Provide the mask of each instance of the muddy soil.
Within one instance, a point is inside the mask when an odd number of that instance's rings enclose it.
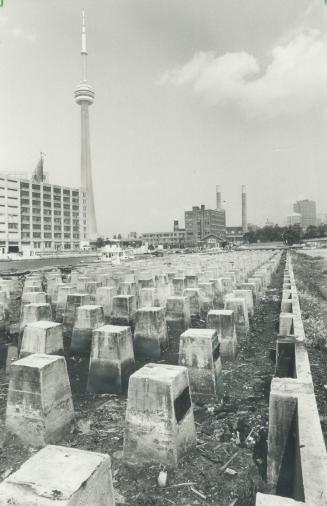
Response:
[[[326,260],[321,257],[312,257],[302,254],[293,254],[293,268],[299,297],[308,351],[316,398],[321,424],[326,446],[327,446],[327,264]]]
[[[122,461],[123,431],[127,396],[103,395],[85,395],[85,388],[88,360],[67,357],[76,415],[76,428],[58,444],[110,454],[112,458],[112,470],[117,503],[135,506],[199,505],[238,506],[251,506],[255,504],[256,491],[265,491],[268,420],[268,398],[274,367],[269,357],[269,349],[273,348],[277,333],[280,309],[280,300],[284,260],[276,273],[273,278],[271,287],[257,305],[248,338],[241,340],[239,354],[235,362],[223,364],[224,368],[225,398],[223,408],[216,405],[194,406],[198,443],[193,452],[182,459],[177,470],[168,469],[168,482],[166,488],[158,488],[157,478],[162,466],[146,466],[142,468],[129,467]],[[37,450],[22,446],[16,438],[8,435],[2,430],[3,437],[0,441],[0,475],[3,479]],[[0,423],[3,427],[8,384],[4,372],[0,378]],[[177,363],[176,342],[171,351],[164,355],[163,362]]]

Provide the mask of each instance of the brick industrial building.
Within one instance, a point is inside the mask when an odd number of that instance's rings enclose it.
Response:
[[[186,244],[190,246],[195,246],[199,245],[204,237],[211,235],[215,236],[223,242],[225,240],[226,220],[225,210],[221,209],[206,209],[204,205],[199,206],[194,206],[191,211],[185,211],[185,222]]]

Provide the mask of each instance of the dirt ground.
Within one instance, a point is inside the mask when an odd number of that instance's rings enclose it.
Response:
[[[112,458],[112,470],[117,503],[134,506],[201,505],[236,506],[254,506],[256,491],[265,491],[268,419],[268,398],[274,367],[269,357],[269,350],[274,347],[278,327],[282,278],[284,266],[283,260],[277,272],[273,277],[272,285],[257,305],[248,338],[241,340],[239,354],[236,362],[223,364],[224,372],[225,394],[223,408],[216,405],[194,406],[197,435],[197,448],[181,460],[178,469],[168,469],[168,482],[166,488],[159,488],[157,478],[162,466],[147,466],[143,468],[128,467],[122,460],[123,436],[126,396],[84,394],[87,370],[87,360],[67,357],[76,415],[76,428],[58,444],[110,454]],[[0,377],[0,475],[2,479],[15,470],[31,455],[38,450],[22,446],[16,438],[5,434],[3,429],[8,381],[3,371]],[[164,356],[164,361],[176,362],[177,357],[175,345],[173,351]]]
[[[327,264],[326,260],[321,257],[312,257],[302,254],[293,254],[293,266],[297,288],[300,299],[300,304],[311,368],[315,393],[323,434],[327,446]]]

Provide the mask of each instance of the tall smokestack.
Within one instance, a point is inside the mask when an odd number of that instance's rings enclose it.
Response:
[[[245,185],[242,185],[242,229],[243,233],[246,233],[248,231],[247,220],[247,210],[246,193],[246,189]]]
[[[220,186],[218,185],[216,185],[216,209],[219,210],[221,209],[221,197]]]

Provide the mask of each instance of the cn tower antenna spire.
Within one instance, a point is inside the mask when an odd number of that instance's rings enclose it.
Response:
[[[83,82],[87,82],[87,58],[86,39],[86,30],[85,17],[85,13],[83,9],[82,14],[82,47],[81,52],[83,63]]]

